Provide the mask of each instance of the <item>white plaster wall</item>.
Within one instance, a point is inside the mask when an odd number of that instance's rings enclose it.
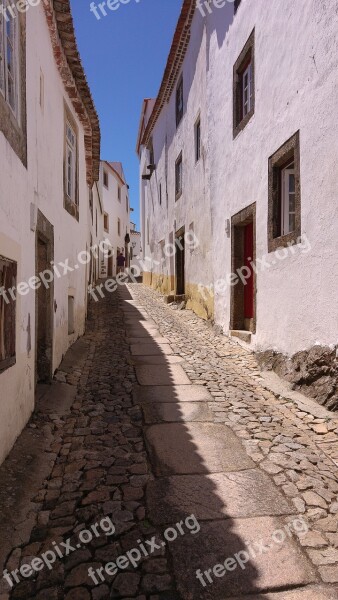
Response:
[[[315,0],[273,0],[243,0],[228,35],[222,32],[222,10],[217,10],[208,23],[210,39],[210,68],[208,76],[208,87],[211,177],[210,181],[213,219],[214,261],[214,279],[220,279],[231,270],[231,241],[225,234],[225,220],[253,202],[257,204],[257,257],[276,261],[275,265],[257,275],[257,332],[252,345],[259,349],[273,348],[289,355],[317,344],[338,344],[337,262],[338,242],[337,168],[338,158],[337,40],[338,16],[335,3],[322,3]],[[299,129],[300,131],[302,227],[312,247],[308,254],[300,247],[289,257],[282,261],[272,254],[267,255],[268,158]],[[256,98],[255,115],[245,129],[233,141],[232,118],[232,94],[233,66],[254,27],[256,40],[255,56],[256,82]],[[216,321],[228,331],[230,316],[230,291],[224,296],[215,296]]]
[[[104,236],[109,240],[114,251],[113,260],[113,275],[116,275],[116,267],[117,247],[125,254],[125,237],[126,233],[130,233],[130,210],[129,195],[127,185],[123,185],[121,181],[116,174],[113,169],[111,169],[107,163],[101,161],[100,178],[100,188],[102,196],[104,210],[109,216],[109,232],[104,232]],[[103,169],[108,173],[108,190],[103,184]],[[121,200],[118,199],[118,188],[121,187]],[[120,219],[120,236],[118,233],[118,219]]]
[[[1,177],[0,182],[0,254],[18,262],[18,282],[27,280],[35,274],[35,233],[30,230],[30,204],[34,202],[54,227],[54,257],[55,263],[69,259],[69,265],[76,266],[78,252],[85,250],[88,237],[88,196],[84,152],[83,129],[72,109],[54,60],[46,20],[41,5],[27,10],[27,85],[27,128],[28,166],[27,171],[0,132]],[[16,350],[17,364],[0,375],[0,463],[4,458],[29,418],[34,406],[35,348],[35,292],[31,290],[27,296],[18,296],[17,305]],[[63,356],[72,342],[84,332],[86,305],[86,266],[54,280],[54,296],[57,307],[54,318],[53,371],[57,368]],[[80,217],[79,223],[67,213],[63,206],[64,101],[66,101],[78,125],[79,157],[79,195]],[[75,334],[68,336],[68,290],[75,296]],[[44,110],[39,105],[40,69],[45,79]]]
[[[160,242],[167,244],[174,242],[175,232],[184,227],[188,233],[191,223],[200,246],[192,252],[186,250],[186,282],[194,284],[208,285],[212,282],[211,222],[208,180],[206,88],[206,68],[207,42],[203,18],[197,12],[192,25],[191,42],[182,68],[184,84],[184,117],[176,130],[175,102],[176,92],[175,88],[168,103],[164,107],[153,130],[153,141],[156,170],[148,183],[141,182],[141,204],[142,230],[145,257],[151,257],[156,261],[161,260]],[[175,193],[175,163],[181,151],[183,156],[183,194],[176,202]],[[202,156],[197,165],[195,161],[194,126],[199,114],[201,118]],[[174,275],[174,260],[167,257],[166,262],[161,265],[153,265],[153,272]],[[149,163],[146,148],[142,148],[140,175],[148,173],[146,167]],[[162,205],[159,201],[159,186],[162,182]],[[149,246],[147,242],[147,217],[149,221]]]

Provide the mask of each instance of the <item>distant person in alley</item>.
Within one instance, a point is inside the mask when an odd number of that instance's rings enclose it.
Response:
[[[125,272],[124,271],[125,263],[125,259],[124,255],[120,252],[118,252],[117,259],[117,274]]]

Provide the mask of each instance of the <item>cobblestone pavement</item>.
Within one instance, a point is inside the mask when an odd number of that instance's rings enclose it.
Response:
[[[338,419],[318,408],[317,416],[289,400],[266,389],[253,356],[235,343],[215,333],[209,325],[188,311],[175,311],[154,292],[140,285],[129,285],[94,304],[84,340],[85,354],[72,368],[61,367],[56,379],[75,387],[76,395],[71,409],[63,415],[49,413],[47,424],[52,435],[49,459],[54,458],[50,474],[33,498],[33,527],[26,540],[9,551],[5,567],[11,573],[45,553],[53,563],[33,576],[17,574],[21,581],[10,590],[3,580],[0,585],[0,600],[102,600],[116,598],[146,600],[219,600],[245,598],[257,600],[334,600],[338,598],[338,442]],[[223,575],[212,567],[235,555],[245,562]],[[210,571],[203,584],[196,577],[197,569]],[[41,418],[37,412],[29,426],[41,427]],[[114,561],[118,567],[104,570],[104,566]],[[242,552],[252,549],[247,563]],[[132,550],[129,560],[117,559]],[[87,573],[90,567],[94,568],[94,579]]]

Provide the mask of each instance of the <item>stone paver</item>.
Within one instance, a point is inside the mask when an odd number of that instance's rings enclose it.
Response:
[[[135,386],[134,391],[135,401],[142,404],[148,402],[178,403],[187,402],[198,402],[211,401],[212,397],[205,387],[194,385],[177,385],[175,386],[155,386],[143,387]]]
[[[243,450],[239,440],[230,429],[221,424],[207,423],[190,423],[180,424],[174,423],[149,426],[146,430],[146,439],[157,475],[180,474],[213,473],[224,471],[235,471],[254,467],[254,463]]]
[[[213,414],[206,402],[183,402],[179,405],[173,402],[169,403],[158,402],[156,403],[143,403],[143,409],[144,419],[146,424],[154,424],[164,422],[193,422],[195,421],[204,422],[213,420]]]
[[[310,562],[299,550],[294,540],[288,538],[282,545],[273,541],[272,535],[284,527],[283,519],[265,517],[261,518],[228,520],[202,524],[199,536],[190,536],[183,541],[179,539],[171,545],[175,572],[179,590],[184,598],[189,598],[189,592],[192,598],[207,600],[221,600],[230,596],[245,594],[311,583],[317,580],[316,572]],[[218,576],[209,571],[212,583],[207,577],[203,578],[205,585],[195,576],[198,570],[204,572],[223,564],[223,569],[217,570]],[[257,541],[263,541],[265,550],[262,554],[256,545]],[[225,569],[224,564],[227,559],[233,560],[228,563],[229,570]],[[201,547],[201,538],[203,542],[203,551]],[[249,547],[251,554],[247,552]]]
[[[136,374],[139,384],[145,386],[154,385],[158,386],[177,385],[185,385],[190,383],[188,378],[185,372],[180,365],[172,365],[168,363],[167,365],[148,365],[136,366]]]
[[[278,489],[266,474],[262,473],[259,469],[253,469],[240,472],[212,474],[206,476],[196,475],[162,478],[149,482],[147,489],[147,499],[151,512],[153,522],[162,525],[169,524],[181,519],[186,514],[194,513],[199,521],[270,515],[291,515],[294,511],[290,502],[280,494]]]

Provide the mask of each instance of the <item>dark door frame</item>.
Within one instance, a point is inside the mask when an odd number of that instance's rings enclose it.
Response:
[[[233,216],[231,220],[231,257],[232,273],[236,274],[237,270],[245,266],[244,245],[244,238],[245,226],[252,222],[253,224],[253,254],[252,259],[255,264],[256,260],[256,204],[255,202]],[[230,330],[245,330],[244,305],[244,284],[239,280],[236,284],[231,287],[230,314]],[[251,333],[256,333],[257,309],[256,297],[257,291],[257,281],[256,274],[254,271],[253,275],[254,281],[253,280],[254,291],[253,295],[254,305],[254,316],[252,320],[250,329]]]
[[[176,295],[185,295],[185,241],[184,237],[185,233],[185,227],[183,227],[175,233],[175,273],[176,285],[175,287]]]
[[[54,280],[47,285],[49,286],[46,290],[46,304],[45,308],[46,328],[46,367],[44,375],[44,382],[50,382],[53,377],[53,350],[54,316]],[[39,242],[46,245],[46,269],[54,270],[51,264],[54,259],[54,227],[38,209],[37,218],[35,244],[35,252],[36,276],[39,277],[39,265],[38,250]],[[38,381],[38,335],[39,313],[39,306],[38,295],[39,291],[37,288],[35,299],[35,385]],[[41,286],[45,284],[41,283]]]

